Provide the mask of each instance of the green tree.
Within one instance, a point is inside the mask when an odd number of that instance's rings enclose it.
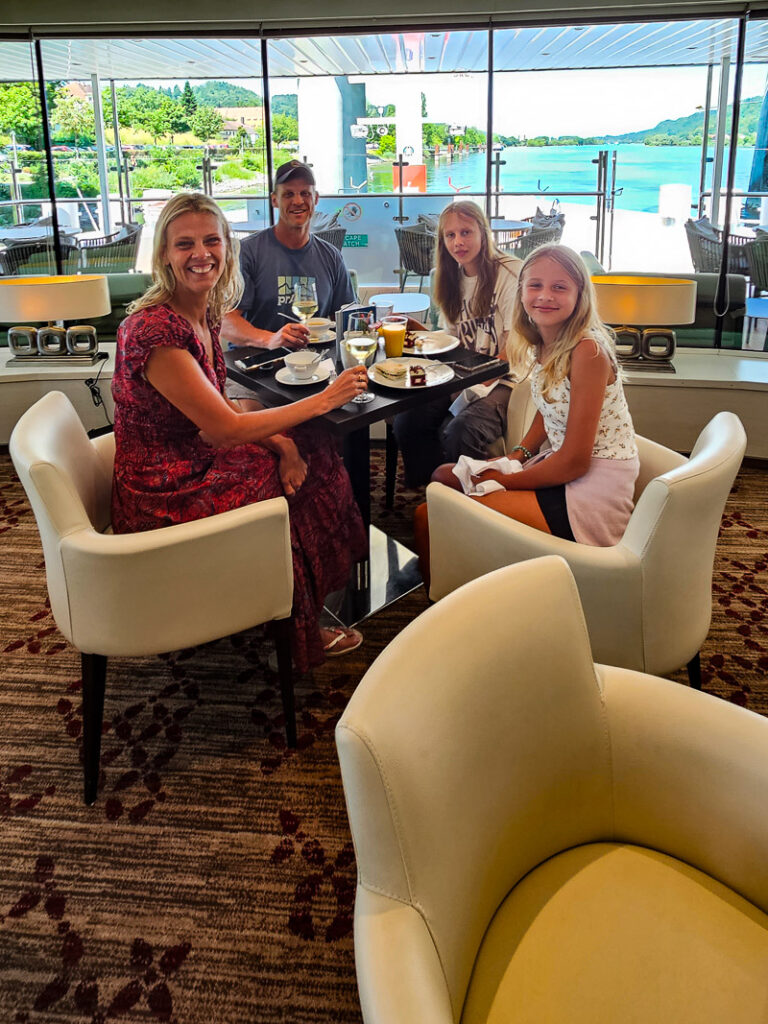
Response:
[[[221,131],[224,121],[220,114],[213,107],[200,106],[195,113],[190,119],[190,128],[197,138],[206,143]]]
[[[286,114],[274,114],[272,118],[272,133],[273,143],[278,144],[298,140],[298,122],[297,118]]]
[[[184,87],[180,100],[188,121],[197,109],[197,101],[189,81],[186,81]]]
[[[36,86],[32,83],[20,83],[18,84],[0,85],[0,131],[8,133],[15,131],[17,141],[31,145],[37,149],[42,149],[42,130],[39,98]]]
[[[56,133],[73,141],[76,149],[81,145],[93,143],[95,139],[95,123],[93,107],[90,100],[72,95],[68,89],[63,88],[57,91],[55,101],[50,114],[51,123]]]

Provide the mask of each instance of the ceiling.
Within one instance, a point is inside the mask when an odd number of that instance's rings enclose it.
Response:
[[[726,55],[735,60],[737,23],[734,19],[503,29],[494,32],[494,69],[502,71],[668,67],[717,63]],[[261,44],[259,38],[208,38],[175,36],[164,38],[109,38],[43,39],[41,48],[46,79],[83,80],[96,72],[104,79],[130,81],[259,78],[261,74]],[[302,37],[270,39],[268,46],[269,73],[274,77],[297,77],[323,75],[382,75],[400,73],[481,73],[488,70],[488,34],[486,30],[438,31],[404,31],[395,33]],[[34,79],[31,45],[16,41],[0,41],[0,81],[24,81]],[[768,62],[768,22],[752,21],[747,28],[746,59],[751,62]]]

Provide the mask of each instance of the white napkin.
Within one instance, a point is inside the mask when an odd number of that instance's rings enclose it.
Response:
[[[471,478],[488,469],[494,469],[503,474],[508,474],[521,471],[522,466],[519,460],[505,457],[491,461],[473,459],[467,456],[461,456],[453,468],[453,472],[459,480],[466,495],[483,495],[500,490],[504,490],[503,485],[493,480],[482,481],[475,485]]]
[[[333,377],[335,369],[335,364],[334,359],[329,357],[321,361],[318,365],[315,371],[315,374],[322,374],[327,370],[330,377]]]

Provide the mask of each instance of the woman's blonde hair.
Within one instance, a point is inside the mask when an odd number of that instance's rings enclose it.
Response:
[[[473,296],[470,311],[474,317],[488,316],[490,309],[499,266],[506,258],[496,247],[489,223],[482,209],[473,201],[461,200],[450,204],[444,208],[439,217],[436,246],[435,300],[449,322],[456,323],[460,316],[462,305],[462,270],[445,246],[444,237],[445,223],[448,216],[455,214],[475,221],[480,230],[481,246],[478,263],[477,282]]]
[[[153,283],[143,295],[126,307],[129,314],[145,308],[169,302],[174,294],[177,282],[165,257],[168,227],[178,217],[187,213],[208,213],[215,216],[225,243],[224,268],[209,297],[208,310],[213,323],[220,323],[224,315],[236,307],[243,291],[243,282],[239,265],[239,241],[232,236],[229,225],[220,208],[214,201],[204,194],[195,192],[182,192],[170,199],[162,209],[155,229],[152,260]]]
[[[550,356],[542,366],[541,377],[541,391],[545,400],[552,388],[569,375],[573,350],[583,338],[590,338],[606,352],[612,365],[616,367],[615,336],[612,330],[599,320],[596,294],[587,268],[580,256],[568,247],[555,243],[542,245],[531,252],[523,263],[518,280],[510,334],[510,359],[517,360],[522,364],[541,351],[542,339],[537,327],[529,318],[523,306],[522,293],[526,276],[539,259],[548,258],[556,262],[577,287],[578,295],[574,311],[561,328]]]

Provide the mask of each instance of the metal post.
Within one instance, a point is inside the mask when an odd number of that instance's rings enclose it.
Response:
[[[717,123],[712,185],[711,210],[711,220],[713,224],[717,224],[719,220],[720,194],[724,153],[730,70],[731,61],[729,56],[724,56],[720,64],[720,79],[718,91]]]
[[[111,234],[112,227],[107,163],[100,90],[100,80],[98,74],[91,74],[91,80],[95,127],[95,138],[97,150],[97,160],[101,195],[102,215],[101,225],[102,231],[105,235]]]
[[[747,20],[749,16],[746,12],[739,19],[737,47],[737,60],[735,78],[728,166],[726,185],[726,206],[723,224],[723,248],[714,310],[716,317],[714,346],[719,349],[722,345],[723,318],[728,311],[728,287],[727,283],[728,265],[729,235],[731,227],[731,195],[734,184],[738,138],[738,130]],[[719,187],[716,193],[713,189],[713,198],[719,191]]]
[[[713,65],[710,63],[707,70],[707,76],[705,100],[704,115],[702,148],[700,170],[698,212],[700,218],[703,214],[703,194],[706,188],[706,169],[708,158],[708,141],[713,73]]]
[[[263,89],[264,133],[266,152],[268,186],[270,195],[274,190],[273,180],[274,176],[273,171],[270,99],[267,40],[262,37],[261,44],[262,78]],[[269,201],[268,209],[270,227],[274,225],[274,209]]]
[[[490,220],[491,214],[491,190],[493,147],[493,85],[494,37],[493,28],[488,29],[488,78],[487,101],[486,150],[486,214]],[[499,216],[499,204],[498,193],[499,181],[497,167],[496,184],[497,193],[495,202],[496,208],[496,216]]]
[[[13,223],[17,225],[21,223],[23,219],[21,215],[21,202],[22,196],[17,176],[19,171],[17,156],[17,147],[15,131],[11,130],[12,153],[10,166],[11,182],[11,197],[14,201],[12,208]]]
[[[43,135],[51,212],[52,240],[57,274],[62,274],[63,264],[61,243],[59,233],[58,213],[55,195],[55,185],[53,161],[51,146],[51,137],[45,88],[45,81],[40,38],[34,38],[34,48],[41,109],[41,123]]]
[[[125,195],[128,190],[127,185],[127,161],[125,166],[126,176],[126,185],[124,189],[123,178],[123,159],[119,133],[118,114],[114,79],[110,79],[110,97],[112,114],[114,146],[121,217],[123,225],[131,221],[130,204],[126,211]]]

